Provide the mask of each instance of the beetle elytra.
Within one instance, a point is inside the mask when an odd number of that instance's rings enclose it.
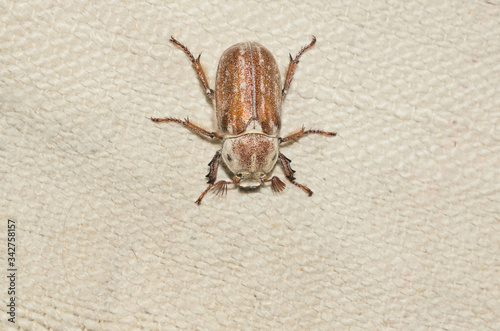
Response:
[[[336,133],[320,130],[305,130],[303,126],[299,131],[283,138],[279,137],[281,122],[282,104],[286,96],[301,55],[315,44],[317,38],[313,37],[311,42],[300,50],[294,59],[291,55],[283,87],[281,87],[281,78],[277,63],[272,55],[265,47],[255,42],[239,43],[228,48],[221,57],[217,68],[215,91],[210,88],[206,76],[200,63],[200,55],[196,59],[188,48],[172,37],[170,41],[182,49],[192,62],[207,95],[215,104],[218,132],[211,132],[191,123],[188,118],[184,120],[169,117],[165,118],[150,118],[155,122],[174,122],[182,125],[203,136],[222,141],[222,147],[215,154],[209,165],[208,181],[209,185],[196,201],[198,205],[210,190],[220,194],[225,193],[229,184],[238,184],[241,188],[254,189],[269,181],[273,190],[280,193],[285,187],[285,183],[276,176],[268,178],[268,174],[272,171],[279,158],[288,181],[306,191],[310,197],[313,192],[306,186],[295,182],[294,171],[290,165],[291,161],[279,151],[280,144],[297,139],[309,134],[318,134],[335,137]],[[221,160],[234,175],[232,181],[216,181],[218,168]]]

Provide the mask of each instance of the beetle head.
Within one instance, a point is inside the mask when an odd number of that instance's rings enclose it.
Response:
[[[252,173],[240,171],[240,172],[235,173],[236,177],[240,179],[239,184],[240,187],[247,189],[253,189],[257,188],[262,184],[262,180],[267,178],[266,173],[262,172],[258,172]]]
[[[267,173],[273,169],[277,159],[279,151],[279,146],[278,138],[268,136],[264,134],[256,133],[248,133],[238,136],[224,139],[222,150],[222,155],[224,162],[230,170],[234,173],[236,177],[240,179],[239,186],[243,188],[253,189],[258,187],[262,184],[263,180],[267,178]]]

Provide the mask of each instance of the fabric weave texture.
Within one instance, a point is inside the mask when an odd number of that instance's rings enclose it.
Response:
[[[183,1],[21,1],[0,3],[0,177],[1,265],[7,265],[7,219],[16,221],[17,305],[15,325],[6,320],[8,278],[0,276],[1,322],[5,328],[25,330],[204,330],[239,329],[324,330],[363,329],[500,330],[500,1],[272,1]],[[282,153],[291,159],[297,181],[314,190],[312,198],[286,181],[279,165],[272,172],[287,184],[285,191],[276,195],[268,185],[250,193],[231,187],[223,198],[209,193],[199,207],[193,203],[206,187],[207,164],[221,146],[176,124],[153,123],[149,117],[186,118],[210,131],[216,130],[215,113],[187,56],[168,40],[174,36],[200,58],[212,89],[219,57],[231,44],[256,40],[275,54],[283,79],[290,59],[315,36],[318,42],[302,56],[283,108],[282,137],[302,127],[338,132],[338,137],[308,136],[282,147]],[[231,176],[222,166],[219,179]]]

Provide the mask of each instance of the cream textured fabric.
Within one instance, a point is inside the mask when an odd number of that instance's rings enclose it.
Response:
[[[7,309],[7,219],[16,220],[17,305],[16,325],[9,324],[3,311],[0,323],[24,330],[162,330],[277,329],[290,330],[393,329],[500,330],[500,1],[234,1],[188,1],[184,3],[163,1],[3,1],[0,5],[0,155],[1,285],[2,311]],[[339,137],[308,136],[281,149],[292,160],[298,182],[308,185],[315,193],[311,198],[285,180],[280,166],[273,171],[288,184],[284,193],[274,194],[268,186],[251,193],[231,188],[223,198],[208,194],[199,208],[193,203],[206,186],[207,165],[220,145],[198,136],[178,124],[153,124],[148,117],[186,117],[209,130],[216,129],[214,112],[186,55],[168,41],[171,34],[199,55],[212,88],[219,56],[236,42],[251,40],[264,44],[276,57],[283,76],[290,58],[315,35],[319,42],[302,57],[284,106],[282,136],[302,127],[338,131]],[[221,168],[219,178],[229,178]]]

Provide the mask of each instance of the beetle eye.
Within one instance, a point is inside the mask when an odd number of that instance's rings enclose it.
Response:
[[[237,173],[236,176],[237,177],[241,179],[243,177],[242,173]]]
[[[225,155],[227,156],[227,160],[230,161],[232,161],[232,159],[229,154]]]

